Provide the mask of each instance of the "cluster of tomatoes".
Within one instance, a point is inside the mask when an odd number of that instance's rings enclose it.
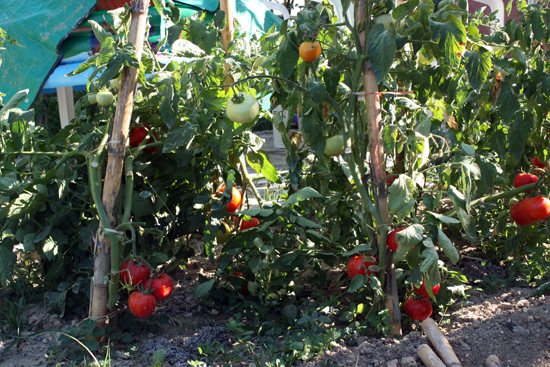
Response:
[[[153,313],[156,307],[156,302],[167,298],[171,293],[173,289],[173,281],[167,274],[163,273],[157,276],[152,276],[149,266],[143,263],[136,263],[133,259],[129,259],[119,268],[121,283],[142,289],[132,292],[128,300],[128,305],[131,312],[136,316],[140,318],[147,318]]]
[[[527,226],[537,222],[546,220],[550,215],[550,199],[543,196],[536,196],[532,197],[527,197],[513,205],[510,210],[512,218],[518,225]],[[535,175],[526,173],[518,173],[514,179],[514,187],[518,188],[519,187],[537,182],[539,178]],[[542,169],[545,169],[546,165],[535,158],[532,164]],[[531,189],[525,192],[530,193]]]

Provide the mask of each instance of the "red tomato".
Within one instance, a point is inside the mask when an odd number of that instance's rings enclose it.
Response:
[[[163,273],[158,277],[154,277],[150,280],[148,279],[144,284],[144,289],[148,289],[150,284],[154,298],[158,301],[162,300],[168,297],[171,293],[173,289],[173,282],[171,278],[167,274]]]
[[[139,265],[130,259],[129,259],[119,268],[120,274],[120,279],[122,283],[128,284],[132,286],[137,286],[138,284],[142,284],[147,281],[150,275],[150,271],[149,267],[145,264],[141,264]]]
[[[128,305],[132,313],[136,316],[140,318],[146,318],[150,316],[154,311],[156,307],[156,302],[155,297],[151,294],[144,294],[139,291],[134,291],[130,296],[128,300]]]
[[[387,240],[387,245],[390,249],[391,251],[396,252],[398,248],[398,244],[396,240],[396,233],[402,231],[406,229],[405,227],[403,228],[399,228],[389,233]]]
[[[242,201],[242,196],[241,194],[236,187],[232,187],[232,195],[231,200],[227,205],[227,212],[229,213],[233,213],[238,209],[240,208]],[[217,194],[220,195],[224,192],[225,188],[225,186],[223,186],[218,190]]]
[[[535,222],[542,221],[546,219],[550,216],[550,201],[548,198],[540,196],[536,196],[531,198],[526,198],[522,200],[519,207],[519,211],[522,216],[528,221]]]
[[[425,283],[424,279],[423,277],[423,281],[419,289],[415,286],[413,286],[414,289],[416,293],[425,298],[430,298],[430,296],[428,294]],[[440,289],[440,285],[439,284],[432,287],[432,292],[435,297],[438,293]]]
[[[247,229],[256,227],[259,225],[259,221],[257,218],[253,218],[249,221],[245,220],[243,220],[241,224],[240,231],[243,231]]]
[[[538,177],[534,175],[525,173],[518,173],[514,179],[514,187],[518,188],[519,187],[529,184],[534,183],[538,180]],[[528,190],[527,193],[531,193],[531,190]]]
[[[129,143],[132,148],[138,147],[143,141],[147,135],[150,128],[147,124],[143,124],[143,126],[137,126],[131,130],[130,135]],[[144,153],[145,152],[149,154],[155,152],[155,147],[151,147],[144,149]],[[147,142],[147,144],[153,143],[156,141],[151,137]],[[155,132],[157,139],[158,141],[158,136]]]
[[[428,299],[424,298],[420,300],[416,300],[412,298],[408,298],[403,304],[403,309],[406,314],[414,321],[422,321],[431,316],[433,309],[431,302]]]
[[[542,161],[541,163],[538,157],[535,157],[532,163],[536,166],[542,169],[545,169],[547,165],[546,166],[546,162],[542,163]]]
[[[387,185],[390,186],[398,177],[398,175],[392,175],[388,177],[387,176],[386,181]]]
[[[523,216],[520,211],[520,206],[521,202],[516,202],[511,208],[510,212],[513,220],[519,225],[523,226],[527,226],[533,224],[534,222],[526,220]]]
[[[248,286],[248,282],[247,282],[242,286],[241,291],[243,294],[247,294],[249,293]],[[242,272],[238,272],[238,271],[234,273],[235,276],[240,277],[244,277],[244,274]]]
[[[349,276],[353,279],[357,275],[361,274],[362,275],[368,275],[369,276],[377,272],[372,270],[367,270],[370,266],[374,265],[378,265],[377,260],[371,256],[355,255],[348,261],[347,268],[347,272]]]

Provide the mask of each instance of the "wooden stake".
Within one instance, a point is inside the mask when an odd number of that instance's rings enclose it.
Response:
[[[446,367],[444,363],[441,360],[433,351],[428,345],[425,344],[421,344],[417,349],[417,354],[419,357],[427,367]]]
[[[226,25],[222,31],[222,44],[223,50],[227,53],[228,48],[230,43],[233,39],[235,31],[234,18],[235,0],[220,0],[220,10],[223,10],[226,16]],[[225,79],[224,84],[230,84],[234,82],[233,78],[228,74]],[[226,73],[229,69],[229,64],[226,63],[224,66]],[[230,88],[228,87],[223,88],[227,91]]]
[[[431,343],[434,347],[445,364],[449,367],[462,367],[461,363],[454,352],[448,341],[438,326],[432,318],[428,318],[421,323],[422,329],[427,336]]]
[[[371,62],[368,59],[363,66],[363,81],[367,114],[369,141],[369,148],[371,160],[371,176],[373,182],[380,182],[382,178],[386,176],[386,166],[383,146],[382,141],[382,123],[380,96],[376,79]],[[393,257],[384,255],[387,259],[385,271],[386,277],[384,284],[384,290],[387,296],[385,304],[388,309],[391,320],[390,325],[393,325],[392,335],[401,335],[401,315],[397,290],[397,285]],[[389,215],[387,190],[384,182],[378,189],[378,201],[377,206],[382,218],[383,222],[378,225],[388,224]],[[360,27],[366,21],[366,1],[362,0],[357,3],[358,6],[356,14],[356,27]],[[359,33],[361,55],[367,53],[365,40],[367,32],[363,31]],[[378,242],[380,247],[381,241],[380,234],[378,234]],[[386,255],[390,255],[389,250]]]
[[[486,365],[486,367],[502,367],[502,365],[497,355],[490,355],[487,359],[485,363]]]
[[[108,145],[108,159],[103,191],[102,201],[109,223],[109,228],[115,228],[117,223],[118,201],[126,144],[133,107],[135,91],[139,69],[124,66],[122,73],[122,80],[110,139]],[[93,295],[90,313],[91,319],[96,320],[96,325],[100,328],[104,326],[107,313],[107,304],[109,292],[106,277],[111,271],[111,244],[105,233],[105,224],[101,223],[98,230],[96,247],[94,257]],[[131,7],[132,20],[129,37],[129,42],[136,46],[136,57],[140,62],[145,36],[149,0],[132,0]]]

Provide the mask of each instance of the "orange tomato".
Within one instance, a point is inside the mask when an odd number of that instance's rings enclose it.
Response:
[[[300,45],[299,52],[300,57],[305,61],[313,61],[318,58],[321,53],[321,47],[318,41],[313,41],[315,42],[304,42]]]

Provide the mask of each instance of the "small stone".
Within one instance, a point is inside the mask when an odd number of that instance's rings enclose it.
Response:
[[[529,322],[533,322],[534,321],[534,317],[530,315],[527,317],[527,321]]]
[[[128,360],[130,357],[125,353],[121,351],[116,351],[115,354],[116,357],[124,360]]]
[[[416,360],[412,357],[406,357],[402,359],[400,363],[401,365],[401,367],[417,367],[417,365]]]
[[[529,301],[528,301],[524,299],[521,300],[516,303],[516,307],[519,308],[521,308],[529,306]]]
[[[463,341],[462,340],[458,340],[459,343],[463,349],[467,350],[471,350],[471,347]]]
[[[530,335],[530,331],[520,326],[514,326],[513,328],[513,332],[522,335]]]
[[[398,367],[398,360],[396,359],[394,360],[392,360],[387,363],[387,367]]]
[[[210,311],[211,315],[218,315],[219,313],[219,311],[215,309],[213,309]]]

